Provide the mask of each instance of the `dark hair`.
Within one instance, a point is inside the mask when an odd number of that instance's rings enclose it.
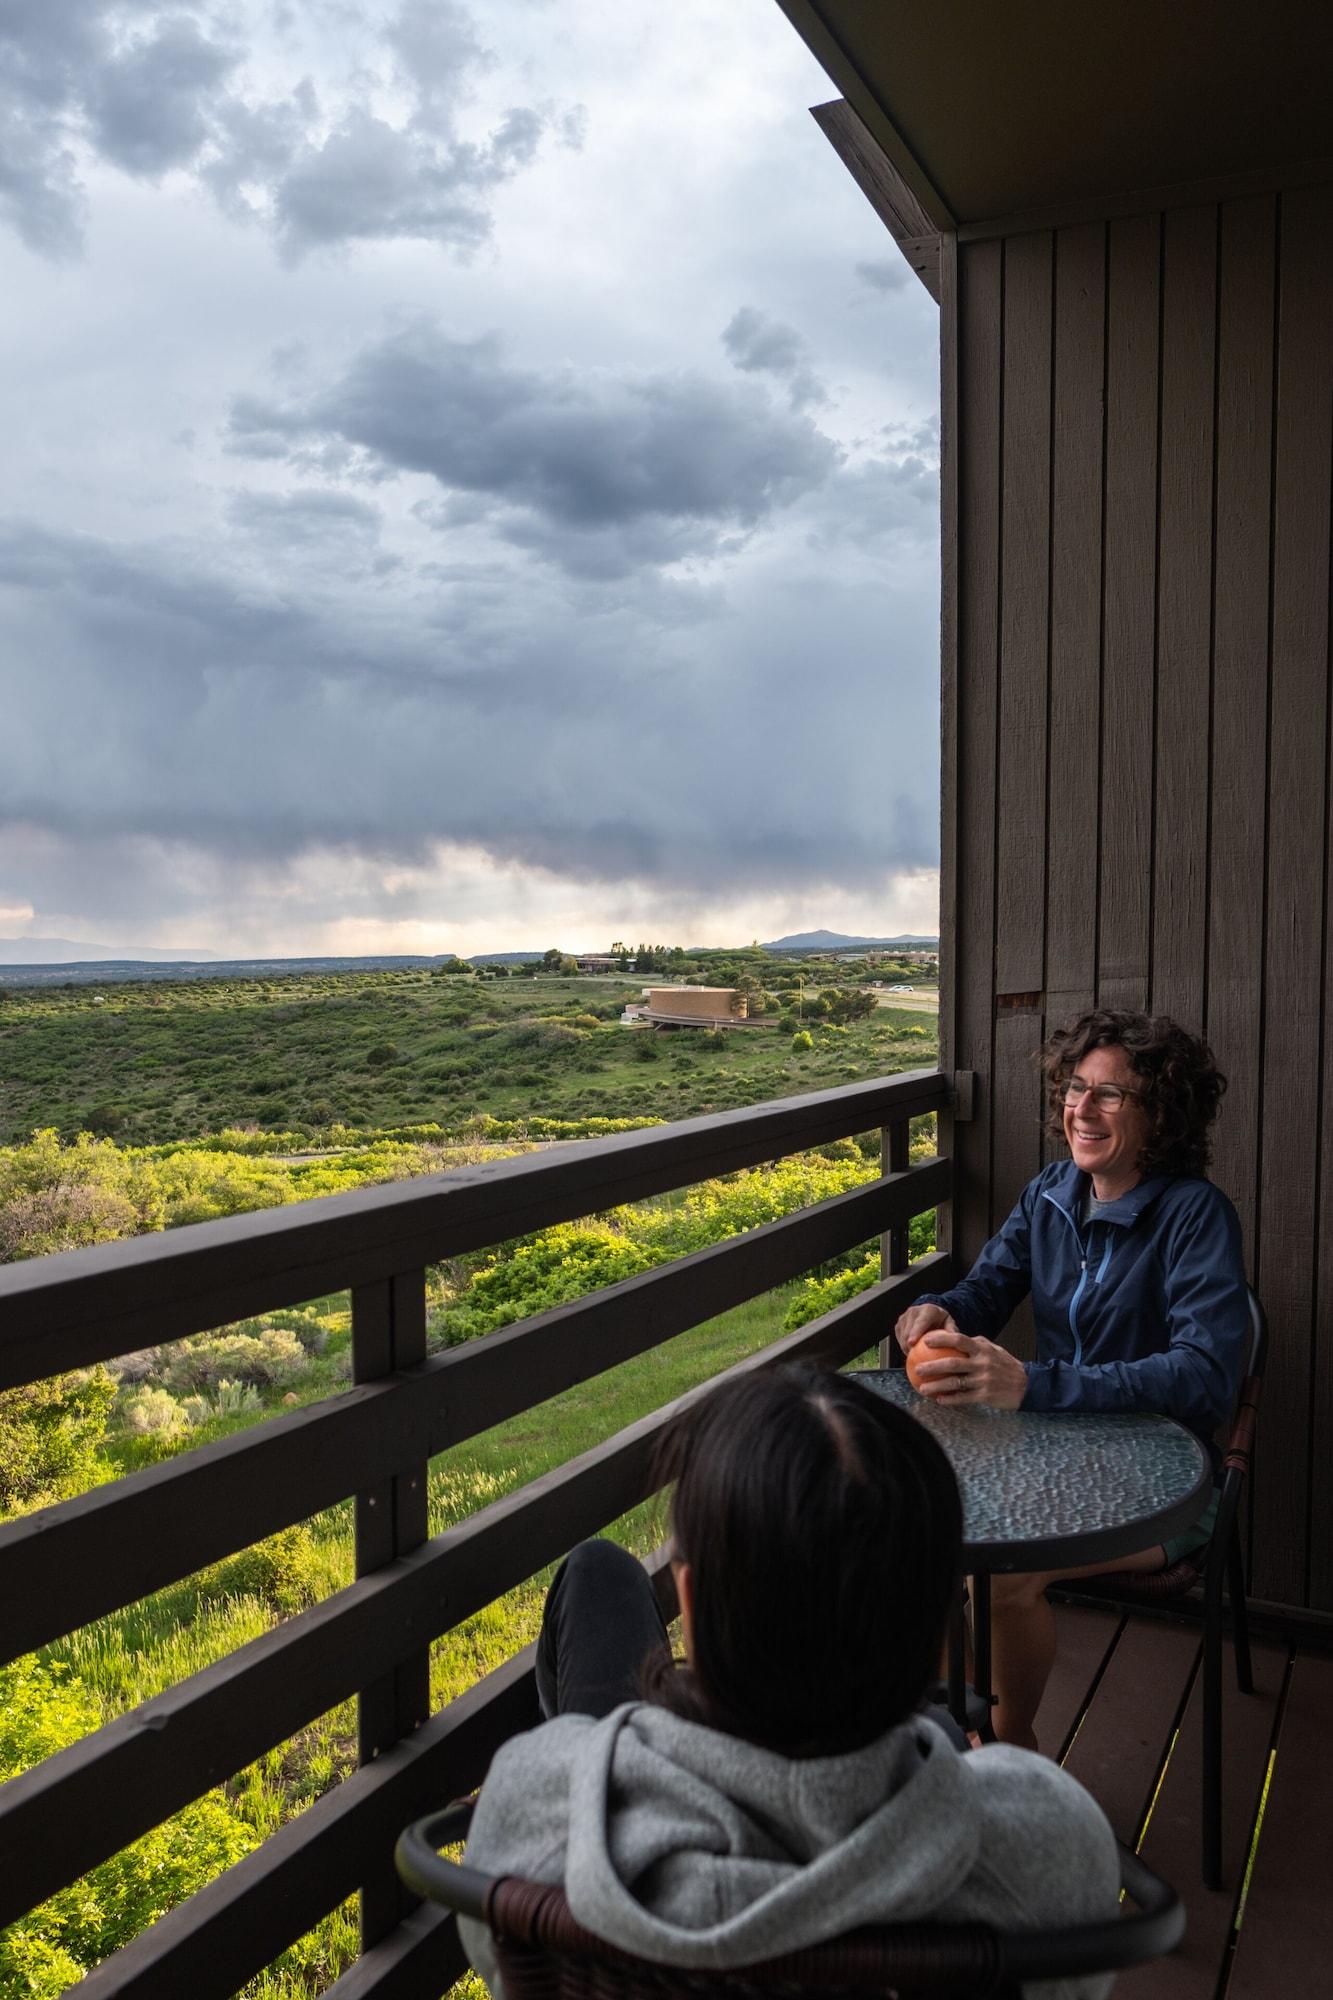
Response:
[[[719,1730],[796,1757],[831,1755],[866,1745],[913,1712],[936,1671],[947,1613],[960,1571],[962,1503],[944,1451],[917,1420],[847,1376],[803,1365],[755,1373],[727,1382],[678,1417],[664,1439],[657,1470],[676,1483],[670,1513],[676,1556],[691,1566],[693,1586],[693,1668],[662,1659],[649,1673],[648,1698]]]
[[[1216,1117],[1226,1082],[1207,1043],[1169,1018],[1128,1011],[1093,1010],[1048,1038],[1040,1055],[1048,1086],[1048,1135],[1063,1142],[1062,1086],[1092,1050],[1102,1047],[1122,1048],[1136,1077],[1150,1129],[1137,1161],[1142,1173],[1204,1174],[1210,1159],[1208,1128]]]

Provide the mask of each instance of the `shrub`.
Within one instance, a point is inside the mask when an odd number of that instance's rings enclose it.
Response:
[[[224,1379],[218,1382],[211,1406],[211,1414],[218,1417],[226,1417],[255,1413],[261,1408],[261,1400],[257,1390],[252,1386]]]
[[[635,1036],[634,1049],[636,1059],[642,1061],[657,1061],[661,1053],[657,1034],[650,1030],[646,1032],[641,1031]]]
[[[224,1379],[268,1388],[299,1375],[307,1365],[306,1351],[295,1334],[283,1327],[263,1326],[255,1334],[236,1331],[194,1337],[179,1344],[164,1357],[166,1382],[174,1390],[196,1392],[216,1389]]]
[[[807,1278],[803,1281],[783,1320],[783,1332],[793,1331],[867,1289],[880,1278],[878,1260],[873,1258],[860,1266],[842,1269],[830,1276]]]
[[[121,1418],[127,1429],[137,1435],[157,1433],[169,1436],[183,1432],[189,1420],[183,1407],[165,1388],[144,1386],[127,1398],[121,1406]]]
[[[386,1067],[399,1061],[399,1051],[397,1045],[391,1041],[372,1046],[366,1053],[365,1062],[367,1067]]]
[[[593,1219],[579,1224],[561,1224],[509,1247],[474,1277],[462,1299],[438,1318],[431,1329],[437,1344],[454,1345],[641,1272],[657,1259],[618,1228]]]
[[[170,1157],[153,1163],[153,1175],[168,1228],[287,1203],[293,1198],[288,1168],[263,1158],[232,1155],[198,1147],[173,1152]]]
[[[791,1044],[793,1051],[804,1052],[814,1048],[813,1038],[809,1030],[800,1029],[793,1035]]]
[[[115,1382],[106,1370],[98,1366],[0,1392],[0,1508],[7,1510],[39,1500],[55,1500],[83,1490],[94,1481],[96,1456],[115,1394]]]
[[[321,1563],[317,1544],[307,1526],[299,1524],[289,1527],[246,1550],[211,1567],[200,1579],[200,1595],[205,1598],[248,1595],[258,1597],[280,1616],[289,1616],[307,1607],[317,1596]]]
[[[52,1127],[36,1131],[25,1145],[0,1150],[0,1261],[10,1261],[88,1245],[161,1226],[161,1209],[149,1171],[113,1144],[84,1134],[66,1146]]]

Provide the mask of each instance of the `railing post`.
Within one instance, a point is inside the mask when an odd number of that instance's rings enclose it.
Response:
[[[884,1175],[906,1171],[910,1163],[910,1120],[900,1117],[881,1129],[881,1170]],[[910,1224],[904,1223],[893,1227],[881,1236],[881,1279],[906,1271],[910,1261]],[[890,1329],[880,1343],[879,1362],[881,1369],[903,1365],[903,1357]]]
[[[419,1269],[352,1290],[353,1380],[358,1384],[377,1379],[426,1359],[425,1272]],[[428,1529],[427,1460],[404,1464],[392,1477],[355,1495],[355,1553],[357,1578],[377,1571],[426,1541]],[[429,1713],[430,1654],[427,1647],[402,1660],[392,1673],[361,1690],[358,1697],[358,1762],[365,1765],[427,1720]],[[360,1918],[361,1947],[364,1952],[394,1927],[410,1904],[388,1856],[362,1883]]]

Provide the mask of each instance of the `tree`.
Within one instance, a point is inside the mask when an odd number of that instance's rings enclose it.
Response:
[[[867,1018],[875,1012],[877,1005],[876,994],[865,988],[828,988],[825,995],[828,1005],[828,1018],[836,1025],[844,1025]]]
[[[548,972],[556,972],[560,970],[565,955],[559,948],[550,948],[543,955],[541,962],[542,968]]]
[[[756,1018],[772,1008],[772,998],[749,970],[743,970],[734,977],[731,1010],[737,1016],[744,1014],[749,1018]]]

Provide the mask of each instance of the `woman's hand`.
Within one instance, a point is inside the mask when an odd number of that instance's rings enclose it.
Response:
[[[948,1327],[931,1331],[926,1346],[933,1359],[921,1362],[916,1369],[916,1383],[921,1395],[950,1407],[971,1404],[1014,1410],[1020,1407],[1027,1391],[1027,1375],[1023,1364],[1003,1348],[984,1338],[969,1338],[950,1323]]]
[[[895,1325],[895,1336],[905,1354],[927,1332],[937,1329],[947,1329],[958,1332],[956,1325],[945,1309],[934,1302],[912,1305],[899,1317]]]

